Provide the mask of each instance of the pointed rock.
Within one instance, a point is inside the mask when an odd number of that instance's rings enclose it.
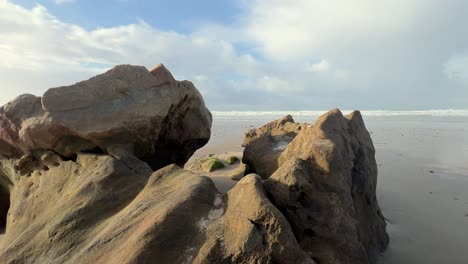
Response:
[[[158,81],[158,85],[167,84],[173,83],[177,81],[175,79],[173,76],[167,68],[162,64],[158,64],[150,70],[150,73],[156,77]]]

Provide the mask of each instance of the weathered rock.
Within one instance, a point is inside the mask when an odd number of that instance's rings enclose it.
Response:
[[[108,155],[87,153],[78,154],[76,161],[65,161],[52,152],[45,151],[34,164],[38,166],[29,177],[17,175],[12,168],[13,163],[3,160],[1,178],[12,182],[8,190],[12,203],[9,209],[7,229],[0,248],[2,263],[153,263],[259,263],[314,263],[300,247],[285,217],[267,198],[260,178],[255,175],[247,176],[223,198],[218,192],[209,178],[196,175],[172,165],[163,168],[152,174],[150,178],[137,173],[122,162]]]
[[[244,142],[243,140],[242,146],[245,147],[251,142],[259,138],[267,135],[272,136],[282,136],[289,133],[292,133],[292,135],[297,134],[297,132],[301,128],[295,122],[291,115],[287,115],[277,120],[272,121],[263,126],[259,128],[255,128],[248,131],[245,135]]]
[[[258,175],[251,174],[245,177],[227,194],[225,212],[224,216],[218,219],[207,228],[206,241],[199,251],[193,263],[292,263],[311,264],[315,263],[299,246],[287,221],[278,209],[268,200],[262,184],[261,179]]]
[[[278,163],[277,161],[280,155],[291,141],[296,137],[297,133],[301,130],[302,126],[294,121],[292,117],[289,115],[267,124],[257,129],[253,129],[246,133],[243,144],[244,148],[243,162],[248,165],[250,172],[254,172],[258,174],[264,179],[269,177],[278,167]]]
[[[149,71],[158,79],[158,85],[175,83],[176,81],[168,69],[162,64],[158,64],[153,68]]]
[[[121,162],[107,155],[79,154],[76,161],[61,161],[57,166],[42,170],[38,169],[29,177],[8,177],[14,183],[9,190],[12,202],[10,207],[6,232],[0,254],[3,263],[153,263],[156,258],[162,263],[183,263],[192,253],[191,248],[203,242],[202,232],[196,223],[204,218],[212,208],[217,192],[212,181],[207,178],[192,174],[173,165],[160,169],[149,178],[138,174]],[[187,256],[181,254],[186,249]],[[3,169],[7,169],[5,162]]]
[[[247,166],[245,164],[241,163],[239,163],[237,167],[228,174],[230,175],[228,175],[232,180],[237,181],[241,180],[246,174],[247,170]]]
[[[337,109],[320,118],[314,127],[297,124],[289,116],[248,133],[245,142],[249,165],[270,179],[263,182],[258,174],[245,176],[247,166],[243,163],[227,164],[228,154],[209,157],[214,161],[207,170],[219,163],[227,167],[210,173],[197,174],[180,168],[196,150],[207,142],[210,136],[211,116],[198,92],[190,82],[178,82],[162,64],[150,71],[142,67],[124,65],[115,68],[106,73],[71,86],[49,89],[42,98],[24,94],[0,109],[0,263],[222,263],[321,263],[370,263],[388,244],[384,221],[375,197],[377,168],[371,139],[358,112],[344,118]],[[225,195],[220,194],[214,185],[215,173],[231,183],[224,193],[236,183],[228,178],[242,179]],[[202,171],[201,163],[195,160],[198,170]]]
[[[302,248],[319,263],[374,263],[378,255],[388,247],[389,239],[385,230],[386,224],[376,198],[377,168],[374,147],[359,112],[354,112],[345,118],[339,110],[333,110],[319,118],[314,126],[304,128],[283,152],[278,160],[281,167],[264,183],[273,203],[286,215]]]
[[[150,72],[145,68],[140,66],[120,65],[105,73],[74,85],[50,89],[41,98],[30,95],[22,95],[0,109],[0,150],[3,155],[13,157],[28,153],[35,149],[53,149],[60,146],[64,140],[74,145],[69,139],[76,139],[79,145],[86,142],[95,146],[106,153],[110,153],[109,149],[124,151],[150,164],[153,170],[172,163],[182,166],[195,151],[209,140],[212,119],[210,112],[206,109],[203,98],[190,81],[175,81],[169,71],[161,65]]]

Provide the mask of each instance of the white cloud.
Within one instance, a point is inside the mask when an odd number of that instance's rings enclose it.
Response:
[[[307,70],[311,72],[324,72],[329,70],[331,66],[329,62],[325,60],[321,60],[321,61],[314,64],[309,65],[307,66]]]
[[[8,1],[0,1],[0,71],[2,86],[1,91],[0,100],[3,104],[14,95],[21,93],[42,94],[47,88],[69,84],[102,72],[116,64],[135,64],[150,67],[160,62],[164,63],[175,75],[198,81],[226,74],[249,74],[256,66],[256,61],[251,55],[237,55],[232,43],[198,34],[182,34],[171,31],[163,31],[153,27],[142,21],[132,24],[116,27],[87,30],[77,25],[62,22],[51,14],[42,6],[38,5],[31,10],[23,8]],[[210,87],[217,88],[216,84]]]
[[[53,0],[55,4],[59,4],[58,5],[62,4],[75,2],[75,0]]]
[[[243,5],[232,24],[211,24],[199,26],[185,34],[173,31],[166,31],[142,21],[120,26],[88,30],[76,24],[64,23],[40,5],[29,10],[6,0],[0,0],[0,79],[2,83],[0,90],[0,104],[21,93],[41,94],[48,88],[72,83],[105,71],[113,65],[126,63],[151,66],[162,61],[176,77],[193,80],[204,96],[210,107],[217,109],[233,107],[249,110],[258,107],[270,109],[280,106],[284,109],[295,106],[302,109],[339,107],[346,108],[383,108],[442,107],[453,108],[468,105],[468,91],[459,87],[465,83],[453,80],[467,80],[466,55],[451,56],[461,48],[468,46],[468,34],[460,34],[459,28],[465,24],[468,1],[458,0],[439,1],[435,0],[290,0],[243,0]],[[456,98],[459,105],[449,105]]]
[[[254,0],[246,2],[247,22],[246,26],[249,37],[260,45],[267,56],[273,58],[294,57],[292,58],[302,57],[306,54],[319,55],[321,49],[327,49],[330,45],[334,47],[345,44],[371,32],[378,33],[382,32],[389,33],[402,33],[414,25],[414,21],[420,18],[424,14],[421,10],[427,11],[429,4],[424,0],[381,0],[377,1],[369,0],[294,0],[290,1],[276,0]]]
[[[257,80],[257,86],[258,88],[266,91],[277,92],[283,93],[291,90],[290,84],[286,81],[279,78],[275,76],[269,76],[267,75],[262,77]]]

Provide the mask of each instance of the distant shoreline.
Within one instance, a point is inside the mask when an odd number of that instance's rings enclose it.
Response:
[[[367,116],[424,116],[449,117],[463,117],[468,116],[468,109],[436,109],[432,110],[362,110],[360,111],[364,117]],[[299,111],[295,110],[287,111],[283,110],[281,111],[211,111],[214,116],[276,116],[282,116],[290,114],[294,117],[308,117],[306,116],[316,117],[321,115],[327,112],[329,110],[301,110]],[[342,113],[348,113],[354,110],[343,110]]]

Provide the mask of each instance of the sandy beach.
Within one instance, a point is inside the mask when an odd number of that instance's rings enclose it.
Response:
[[[377,193],[380,205],[388,222],[388,230],[391,240],[390,246],[379,262],[383,264],[438,263],[465,264],[468,247],[468,164],[465,157],[468,152],[468,117],[400,116],[363,116],[374,142],[379,169],[378,188]],[[280,116],[271,115],[261,116],[241,116],[234,117],[215,113],[212,138],[209,143],[195,154],[194,159],[209,154],[222,153],[228,151],[239,152],[244,133],[251,128],[260,126]],[[228,178],[216,177],[215,182],[221,190],[234,183]],[[315,116],[300,116],[295,118],[298,122],[314,123]]]

